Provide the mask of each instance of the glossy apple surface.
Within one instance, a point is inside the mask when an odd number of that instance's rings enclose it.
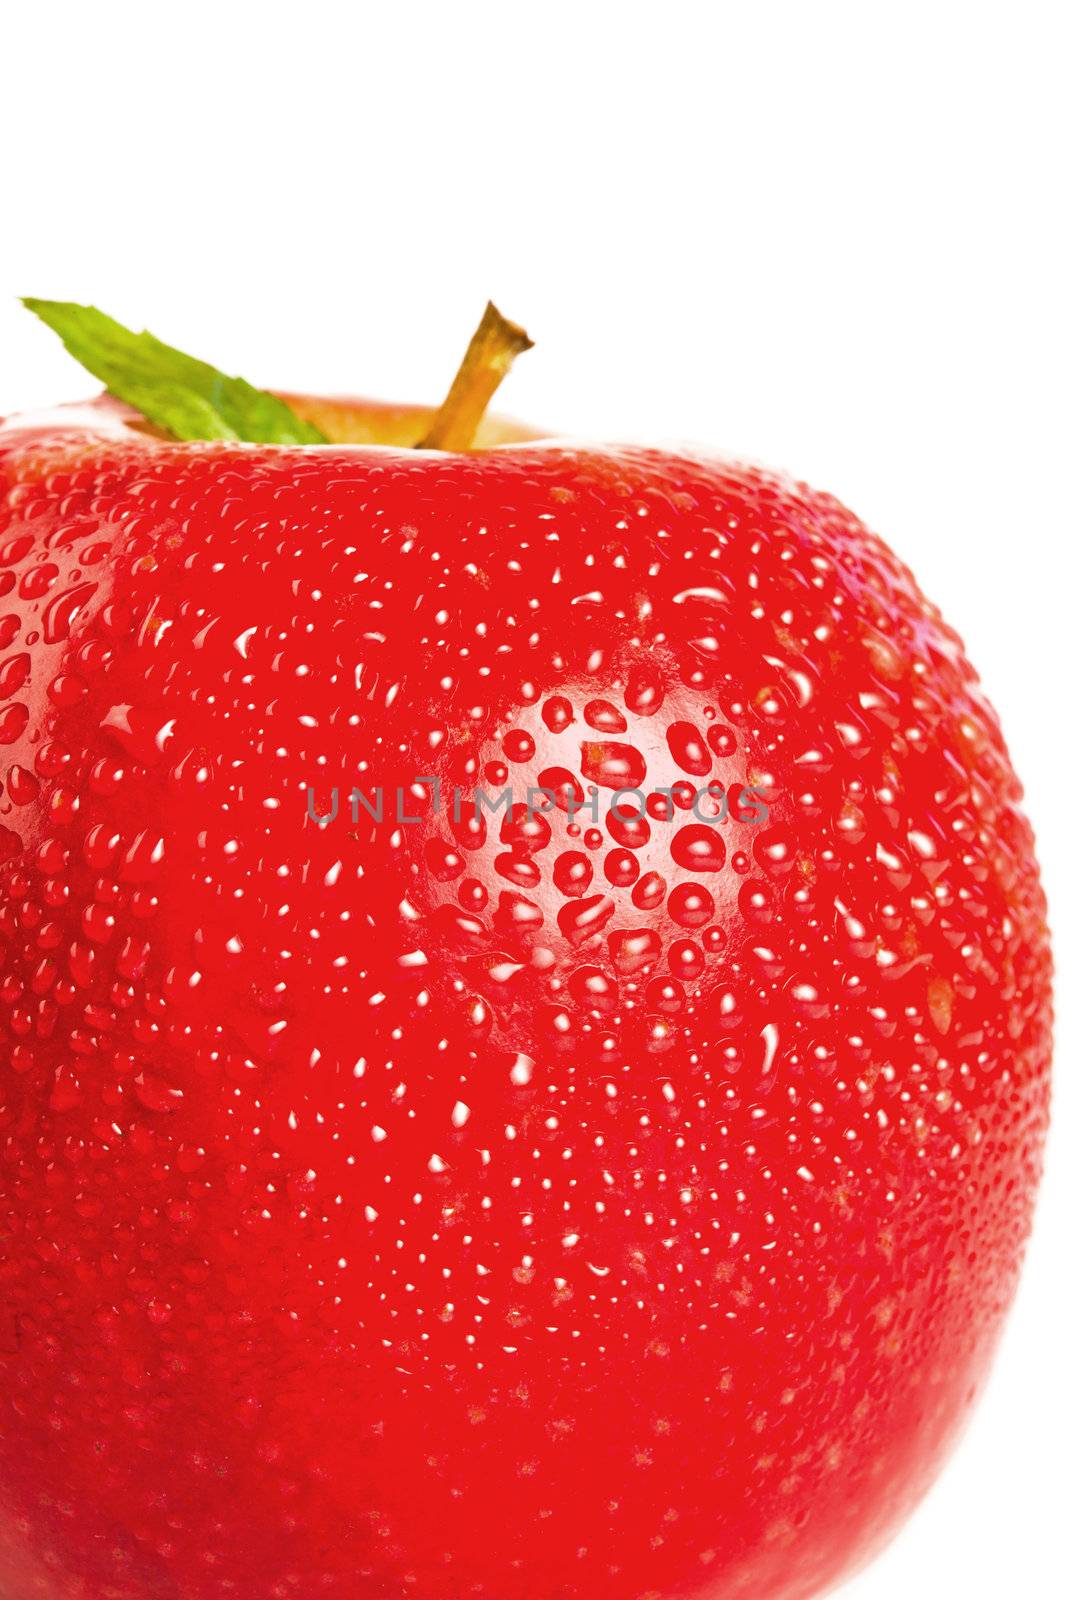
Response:
[[[871,1554],[923,1493],[975,1397],[1013,1291],[1038,1175],[1049,1062],[1049,953],[1031,837],[1002,738],[959,643],[896,559],[834,500],[759,469],[695,456],[528,441],[460,456],[404,450],[413,417],[348,410],[349,426],[395,442],[302,448],[170,444],[103,404],[0,430],[0,997],[0,1593],[12,1600],[801,1600]],[[383,789],[381,821],[345,798]]]

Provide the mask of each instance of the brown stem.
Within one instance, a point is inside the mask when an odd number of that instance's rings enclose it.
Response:
[[[463,451],[471,449],[479,425],[493,395],[517,356],[532,347],[532,342],[522,328],[502,316],[493,303],[489,302],[446,397],[419,447],[450,451]]]

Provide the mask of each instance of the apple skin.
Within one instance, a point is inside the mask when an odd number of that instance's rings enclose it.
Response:
[[[12,1600],[802,1600],[870,1557],[924,1492],[971,1407],[1013,1293],[1039,1174],[1050,1056],[1050,956],[1032,839],[999,728],[955,637],[894,556],[833,499],[751,465],[655,451],[531,441],[460,456],[360,444],[305,449],[167,443],[107,401],[0,429],[1,932],[0,1261],[0,1593]],[[766,819],[569,821],[565,812],[449,823],[410,784],[524,789],[561,769],[610,800],[613,782],[760,787]],[[418,823],[308,820],[307,785],[324,811],[332,789],[406,786]],[[382,413],[351,405],[350,428],[373,432]]]

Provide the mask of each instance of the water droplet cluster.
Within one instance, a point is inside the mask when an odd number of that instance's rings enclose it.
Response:
[[[439,1600],[783,1596],[832,1577],[908,1507],[972,1397],[1014,1281],[1036,1182],[1047,1092],[1050,961],[1031,838],[1001,735],[957,641],[889,552],[833,501],[760,470],[649,452],[527,447],[476,457],[167,445],[106,421],[98,430],[0,431],[0,1275],[0,1584],[53,1599],[316,1600],[359,1592]],[[383,788],[382,818],[346,799]]]

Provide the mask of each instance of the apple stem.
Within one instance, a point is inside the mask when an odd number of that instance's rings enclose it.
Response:
[[[447,451],[465,451],[472,448],[477,429],[495,391],[510,369],[516,356],[531,348],[533,343],[523,329],[503,316],[490,300],[445,399],[439,408],[427,433],[417,447]]]

